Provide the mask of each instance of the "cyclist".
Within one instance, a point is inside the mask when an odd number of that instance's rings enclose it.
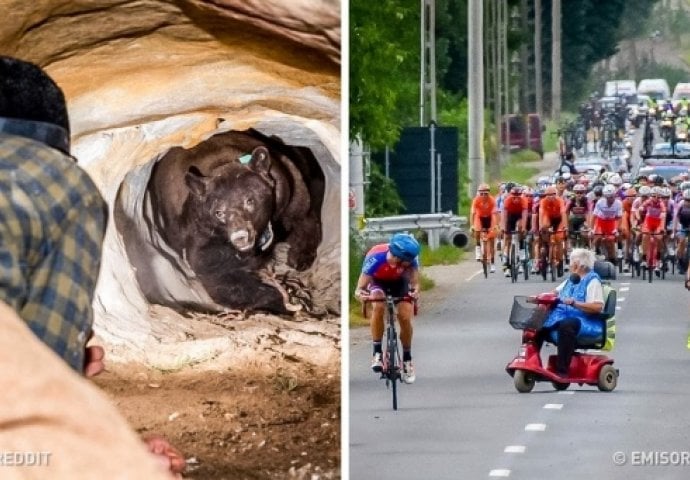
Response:
[[[687,271],[688,267],[687,263],[685,261],[685,253],[687,246],[687,234],[690,229],[690,189],[686,189],[682,191],[682,202],[677,207],[674,215],[672,235],[676,236],[678,239],[678,250],[677,248],[679,262],[678,262],[680,273],[683,274]]]
[[[496,224],[496,204],[495,200],[490,194],[489,185],[484,183],[480,185],[471,206],[470,219],[475,238],[475,256],[477,261],[482,261],[481,242],[481,229],[488,230],[489,245],[490,269],[491,273],[495,272],[494,259],[494,244]]]
[[[501,225],[504,235],[504,239],[503,246],[505,259],[504,264],[505,276],[510,276],[509,265],[509,255],[508,248],[511,243],[512,237],[511,232],[519,231],[520,243],[519,252],[522,248],[523,236],[527,219],[528,205],[528,201],[522,194],[522,188],[518,185],[513,185],[509,193],[504,197],[501,219]]]
[[[660,197],[661,187],[654,186],[651,190],[650,198],[645,201],[641,206],[638,212],[639,215],[644,217],[644,221],[641,228],[642,234],[642,250],[643,252],[641,266],[646,268],[647,264],[647,257],[650,234],[660,234],[664,232],[665,226],[665,221],[666,213],[665,206]]]
[[[416,379],[411,353],[412,339],[412,318],[414,314],[413,300],[418,297],[419,285],[419,262],[418,257],[420,250],[419,243],[410,235],[399,233],[392,236],[389,243],[376,245],[369,250],[364,259],[362,271],[358,280],[355,295],[362,302],[369,300],[384,300],[387,294],[397,297],[406,297],[397,304],[397,316],[400,327],[400,339],[403,349],[403,381],[411,385]],[[368,309],[373,345],[373,357],[371,367],[374,372],[382,372],[382,342],[384,331],[384,317],[386,305],[383,301],[371,302]]]
[[[616,197],[616,189],[613,185],[609,184],[604,187],[602,193],[604,197],[597,201],[594,207],[590,224],[591,234],[594,237],[593,246],[595,252],[599,250],[603,238],[607,236],[613,236],[618,237],[619,226],[622,218],[623,211],[621,202]],[[615,243],[610,243],[606,252],[607,259],[615,263]]]
[[[572,240],[577,235],[581,234],[582,227],[589,224],[589,215],[590,211],[588,202],[585,196],[586,188],[583,184],[577,183],[573,188],[574,197],[567,201],[565,208],[566,214],[568,217],[568,249],[569,253],[574,247],[578,247],[581,245],[573,245]]]
[[[562,249],[564,238],[564,232],[566,224],[565,204],[562,198],[558,197],[558,193],[555,186],[549,186],[544,193],[544,198],[540,199],[539,212],[539,227],[542,234],[540,239],[542,247],[549,244],[549,238],[547,234],[551,228],[555,236],[554,241],[555,250],[552,257],[561,262]]]
[[[632,207],[637,195],[637,191],[631,187],[626,190],[625,195],[625,199],[622,201],[623,215],[620,225],[621,235],[625,243],[624,250],[624,256],[630,264],[632,260],[633,235],[632,228]],[[624,272],[628,272],[627,264],[624,269]]]

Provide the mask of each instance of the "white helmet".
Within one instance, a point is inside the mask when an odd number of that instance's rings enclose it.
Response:
[[[685,188],[682,192],[682,196],[684,200],[690,200],[690,188],[686,189]]]
[[[667,187],[660,187],[661,191],[660,195],[664,198],[670,198],[672,195],[671,189]]]
[[[690,189],[690,181],[685,181],[680,184],[680,190],[684,191],[688,189]]]
[[[650,187],[645,185],[645,186],[640,187],[639,191],[639,195],[642,196],[649,196],[651,193],[651,189]]]
[[[608,183],[609,183],[615,186],[620,186],[623,182],[621,176],[617,174],[616,174],[609,176]]]
[[[662,192],[662,188],[658,186],[654,186],[651,190],[651,195],[656,196],[661,196]]]
[[[611,184],[607,184],[603,189],[603,193],[602,191],[604,197],[612,197],[614,196],[616,192],[616,188],[612,185]]]

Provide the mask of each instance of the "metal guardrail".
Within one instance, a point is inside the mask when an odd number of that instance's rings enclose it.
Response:
[[[442,243],[450,244],[462,249],[466,246],[469,239],[463,228],[468,223],[467,218],[454,215],[450,213],[434,213],[430,214],[417,214],[383,217],[364,219],[365,226],[360,233],[366,243],[381,243],[387,241],[392,233],[399,232],[409,232],[417,230],[424,230],[427,234],[429,247],[434,250]]]

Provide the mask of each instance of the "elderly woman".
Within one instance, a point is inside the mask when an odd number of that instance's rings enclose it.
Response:
[[[544,323],[536,338],[539,349],[545,340],[553,341],[558,346],[556,372],[560,377],[567,377],[572,356],[576,347],[578,338],[599,338],[602,334],[603,325],[597,318],[604,308],[603,288],[599,275],[593,271],[595,260],[594,252],[586,249],[578,248],[572,251],[570,258],[570,277],[556,288],[555,293],[559,295],[560,302],[552,311]]]

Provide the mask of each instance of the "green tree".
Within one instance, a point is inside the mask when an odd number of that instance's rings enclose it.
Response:
[[[350,137],[360,136],[372,149],[379,149],[396,142],[404,122],[402,113],[419,103],[413,92],[418,91],[419,37],[419,8],[417,2],[392,1],[374,2],[367,0],[350,0]]]

